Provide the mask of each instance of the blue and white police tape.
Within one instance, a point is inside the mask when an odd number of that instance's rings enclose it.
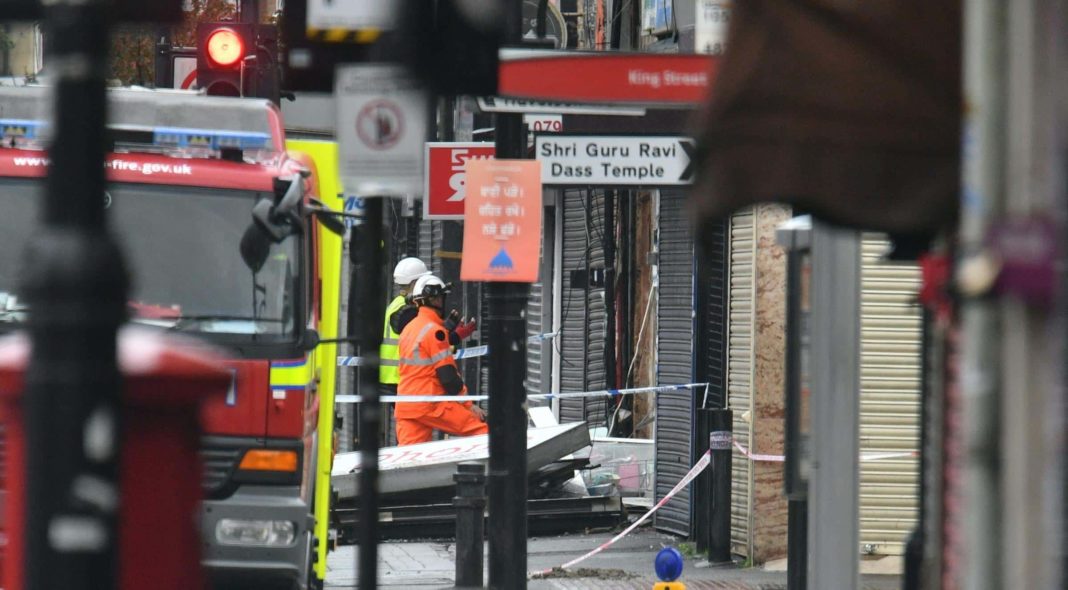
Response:
[[[541,400],[564,399],[600,397],[613,397],[646,393],[659,394],[677,392],[697,388],[707,387],[708,383],[690,383],[677,385],[598,390],[583,392],[531,394],[527,396],[527,400]],[[489,395],[385,395],[378,398],[380,402],[387,403],[444,402],[451,401],[460,402],[489,400]],[[364,395],[335,395],[335,403],[360,403],[364,401]]]
[[[483,356],[487,355],[489,350],[488,345],[481,345],[457,350],[452,357],[458,360]],[[364,357],[354,356],[337,356],[337,366],[342,367],[355,367],[364,366],[367,364]],[[539,334],[528,337],[528,342],[533,342],[555,338],[558,332]]]

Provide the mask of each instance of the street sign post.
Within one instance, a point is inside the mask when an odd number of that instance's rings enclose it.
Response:
[[[688,185],[692,183],[694,168],[692,160],[695,144],[691,138],[678,136],[598,136],[538,135],[535,140],[535,157],[542,162],[541,183],[548,185],[642,186],[647,187]]]
[[[351,64],[338,67],[336,92],[338,113],[337,126],[340,155],[340,175],[347,192],[367,196],[401,196],[418,194],[423,185],[423,156],[429,112],[427,95],[417,81],[401,66],[384,64]]]
[[[546,101],[685,107],[700,105],[707,102],[719,62],[718,58],[710,55],[609,52],[586,52],[507,48],[500,51],[498,96]]]
[[[532,283],[537,281],[540,260],[539,247],[541,238],[542,186],[539,179],[540,162],[528,160],[468,160],[466,166],[468,192],[465,199],[464,254],[461,267],[461,279],[465,281],[518,282]]]
[[[463,219],[466,189],[466,174],[465,163],[470,160],[493,158],[496,151],[494,144],[473,142],[427,142],[425,156],[426,168],[423,207],[424,219]]]

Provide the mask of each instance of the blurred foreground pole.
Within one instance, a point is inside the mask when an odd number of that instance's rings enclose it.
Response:
[[[961,483],[948,491],[950,496],[963,495],[945,503],[948,510],[960,498],[963,502],[961,511],[947,516],[947,524],[956,534],[948,535],[944,564],[956,571],[948,573],[964,588],[978,590],[1000,588],[1000,575],[1002,526],[1000,522],[1001,507],[998,478],[999,367],[997,349],[1000,340],[996,301],[988,297],[963,297],[960,306],[961,344],[960,410],[963,444]],[[996,0],[967,0],[964,4],[963,54],[964,99],[968,107],[964,110],[962,152],[962,197],[960,237],[961,256],[965,260],[982,252],[990,222],[999,212],[1005,189],[1003,166],[1005,156],[1004,97],[1007,80],[1005,73],[1005,25],[1007,5]],[[958,563],[964,563],[964,571],[959,571]]]
[[[27,423],[27,514],[23,534],[26,542],[25,589],[95,590],[117,588],[117,519],[120,374],[117,367],[116,332],[123,319],[128,281],[119,250],[105,230],[105,136],[107,59],[110,3],[100,0],[45,2],[52,51],[49,57],[49,74],[54,77],[55,101],[50,167],[42,219],[45,224],[28,245],[23,290],[32,308],[29,324],[32,346],[24,400]]]
[[[854,590],[859,587],[858,557],[859,541],[859,420],[860,276],[861,256],[859,231],[830,226],[817,220],[812,223],[811,367],[810,374],[811,386],[810,409],[812,452],[811,474],[808,478],[809,492],[809,551],[808,588],[817,589]]]
[[[356,227],[355,265],[354,274],[357,284],[353,317],[373,319],[361,322],[358,333],[359,345],[364,360],[359,373],[359,390],[363,398],[359,413],[359,434],[358,449],[360,453],[359,508],[356,536],[358,547],[358,572],[359,588],[365,590],[377,588],[378,501],[378,474],[379,432],[381,410],[378,388],[378,353],[382,335],[381,324],[375,319],[384,317],[384,306],[382,276],[383,257],[382,248],[383,197],[366,199],[366,222]]]
[[[489,347],[489,402],[488,415],[490,456],[488,477],[489,513],[489,587],[500,590],[521,590],[527,587],[527,478],[525,389],[523,383],[526,372],[526,329],[524,312],[530,285],[523,283],[492,282],[485,285],[489,314],[487,321]],[[497,114],[495,130],[496,155],[497,159],[518,159],[525,157],[526,145],[525,129],[521,114]],[[505,45],[520,45],[522,38],[521,0],[502,0],[505,4]]]

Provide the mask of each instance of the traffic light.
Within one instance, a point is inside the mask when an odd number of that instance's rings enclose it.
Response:
[[[197,29],[197,85],[213,96],[247,96],[267,98],[278,104],[279,96],[278,78],[277,31],[273,26],[248,23],[218,22],[214,23],[199,23]]]

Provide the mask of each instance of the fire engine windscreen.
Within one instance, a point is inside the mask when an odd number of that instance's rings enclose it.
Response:
[[[258,192],[141,184],[111,184],[101,204],[108,209],[109,224],[121,243],[133,281],[129,308],[132,321],[185,332],[241,338],[288,340],[294,338],[299,321],[296,294],[300,292],[301,260],[300,236],[294,236],[272,246],[265,265],[253,276],[238,252],[240,239],[251,220],[251,210],[257,199],[270,195]],[[29,180],[0,179],[0,232],[4,245],[0,250],[0,331],[24,321],[28,310],[18,294],[25,245],[37,224],[39,203],[44,183]]]

